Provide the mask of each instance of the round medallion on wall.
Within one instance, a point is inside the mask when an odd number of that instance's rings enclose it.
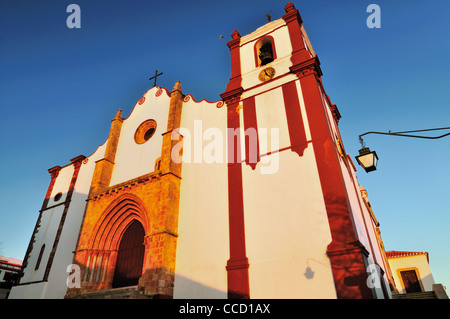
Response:
[[[135,133],[134,138],[136,143],[138,144],[142,144],[148,141],[154,134],[157,126],[156,121],[149,119],[151,120],[147,120],[140,124]]]
[[[275,75],[275,69],[271,67],[270,67],[263,69],[259,74],[259,80],[263,82],[265,82],[271,80]]]

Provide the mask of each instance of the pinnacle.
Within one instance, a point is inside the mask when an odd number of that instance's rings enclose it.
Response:
[[[180,81],[177,81],[175,84],[173,89],[172,92],[178,91],[179,92],[182,94],[181,84]]]
[[[122,116],[122,110],[120,109],[119,108],[113,120],[117,120],[117,119],[121,120],[123,119]]]
[[[172,89],[175,90],[180,90],[181,92],[181,85],[180,81],[177,81],[175,84],[174,88]]]

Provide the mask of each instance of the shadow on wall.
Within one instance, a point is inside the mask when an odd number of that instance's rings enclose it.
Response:
[[[178,274],[176,274],[174,284],[175,284],[174,291],[174,298],[177,299],[227,299],[227,291],[222,290],[203,284],[199,282]]]

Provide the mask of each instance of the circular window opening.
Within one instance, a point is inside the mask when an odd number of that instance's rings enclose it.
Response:
[[[62,195],[62,193],[60,192],[56,194],[54,198],[54,201],[59,201],[61,199]]]
[[[153,128],[151,128],[147,130],[144,135],[144,140],[146,140],[146,141],[150,139],[153,135],[155,131],[155,129]]]
[[[135,138],[135,142],[138,144],[142,144],[149,140],[154,134],[156,130],[157,125],[155,121],[153,120],[146,120],[140,125],[136,131],[134,138]]]

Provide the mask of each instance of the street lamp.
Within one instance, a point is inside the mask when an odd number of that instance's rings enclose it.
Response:
[[[360,155],[355,157],[360,166],[362,166],[366,172],[370,172],[376,170],[377,163],[378,161],[378,157],[375,151],[370,151],[370,149],[366,147],[364,147],[359,150]]]
[[[450,132],[439,136],[429,136],[411,135],[406,133],[420,132],[440,130],[450,130],[450,127],[446,127],[442,128],[438,128],[421,130],[398,132],[376,132],[372,131],[359,135],[359,141],[362,147],[359,151],[359,156],[355,157],[360,166],[362,166],[367,173],[376,170],[377,163],[378,161],[378,157],[375,151],[370,151],[369,147],[366,147],[364,142],[362,136],[369,134],[375,134],[390,135],[408,137],[430,139],[436,139],[444,137],[450,135]]]

